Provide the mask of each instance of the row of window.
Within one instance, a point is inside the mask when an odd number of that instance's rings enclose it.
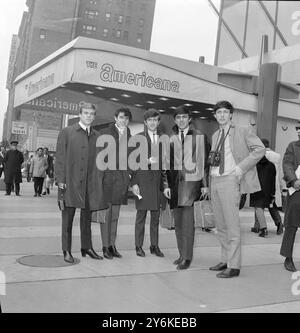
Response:
[[[126,3],[127,3],[127,7],[130,11],[132,9],[133,5],[133,1],[121,0],[116,0],[116,4],[122,8],[125,8]],[[101,0],[89,0],[89,4],[92,5],[97,5],[101,3],[101,1]],[[142,11],[146,11],[147,9],[147,3],[141,3],[140,6],[140,10]],[[108,5],[112,5],[113,4],[113,0],[106,0],[106,4]],[[103,2],[104,2],[103,0],[102,1]]]
[[[89,35],[93,34],[97,30],[95,26],[85,25],[83,25],[83,33]],[[111,29],[111,37],[114,38],[121,39],[122,35],[122,31],[118,29]],[[138,43],[142,43],[143,38],[143,34],[141,33],[137,33],[137,41]],[[123,31],[123,40],[127,41],[129,38],[129,32],[127,31]],[[104,28],[103,31],[103,37],[108,37],[109,35],[109,30],[108,28]]]
[[[96,26],[88,25],[83,25],[82,32],[86,34],[86,35],[90,35],[94,34],[97,30]],[[122,31],[118,29],[111,29],[111,37],[121,39],[122,35]],[[41,39],[45,39],[46,37],[46,30],[44,29],[40,29],[39,38]],[[126,41],[129,39],[129,32],[127,31],[123,31],[123,40]],[[137,41],[138,43],[142,43],[143,35],[142,33],[138,33],[137,36]],[[108,37],[109,33],[109,29],[108,28],[104,28],[103,31],[103,37]]]
[[[125,24],[128,25],[132,24],[131,23],[131,16],[128,16],[124,17],[124,15],[115,14],[114,17],[114,21],[120,23],[121,25],[124,21],[125,19]],[[90,19],[97,19],[99,15],[99,11],[95,10],[86,9],[85,12],[86,17]],[[109,12],[106,12],[105,16],[105,20],[108,22],[111,21],[111,16],[113,15]],[[140,18],[139,21],[139,27],[144,27],[145,21],[143,18]]]

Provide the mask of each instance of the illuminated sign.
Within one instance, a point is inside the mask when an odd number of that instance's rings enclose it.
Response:
[[[13,121],[12,124],[12,134],[26,134],[27,132],[27,123],[25,122],[19,122]]]
[[[29,84],[26,85],[25,88],[27,91],[27,96],[29,97],[32,95],[37,93],[54,84],[55,74],[53,73],[43,78],[42,76],[39,81],[35,82],[30,81]]]

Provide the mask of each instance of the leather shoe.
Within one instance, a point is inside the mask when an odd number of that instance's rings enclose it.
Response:
[[[281,223],[280,222],[277,226],[277,235],[281,235],[283,232],[283,224]]]
[[[81,249],[81,251],[82,257],[86,257],[86,255],[87,255],[93,259],[100,260],[104,259],[102,258],[104,257],[99,256],[94,250],[93,248],[89,249]]]
[[[117,250],[115,246],[111,246],[110,245],[109,250],[113,257],[122,258],[122,256]]]
[[[288,256],[285,260],[284,265],[285,269],[292,272],[296,272],[297,270],[295,266],[292,258],[288,258]]]
[[[183,260],[183,259],[181,256],[172,263],[175,265],[176,265],[180,264]]]
[[[191,260],[183,260],[182,262],[178,264],[176,268],[177,270],[181,270],[189,268],[190,264],[191,264]]]
[[[262,237],[266,237],[268,234],[267,228],[262,228],[260,231],[259,235],[257,236]]]
[[[144,257],[145,257],[145,253],[142,248],[143,247],[136,247],[136,252],[137,256]]]
[[[220,263],[216,265],[209,268],[209,270],[214,271],[225,271],[223,270],[227,269],[227,264],[225,263],[220,262]]]
[[[67,251],[63,251],[64,261],[69,263],[73,263],[75,262],[73,257],[71,253],[72,252]]]
[[[109,259],[113,259],[113,257],[112,253],[111,253],[109,248],[107,247],[103,247],[102,249],[104,258]]]
[[[240,269],[239,269],[228,268],[226,269],[225,270],[221,272],[216,275],[219,278],[228,278],[235,277],[239,276],[240,272]]]
[[[164,257],[164,255],[160,250],[158,246],[152,246],[151,244],[150,249],[150,253],[153,254],[154,254],[159,257]]]
[[[259,231],[259,228],[253,227],[251,228],[251,232],[258,233],[259,233],[260,229]]]

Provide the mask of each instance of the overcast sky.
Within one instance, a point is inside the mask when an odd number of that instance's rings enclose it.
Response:
[[[205,56],[205,62],[209,64],[213,64],[216,40],[217,24],[217,18],[213,11],[210,7],[207,0],[156,0],[156,6],[152,36],[151,51],[157,52],[191,60],[198,61],[199,56]],[[13,0],[5,1],[1,0],[0,23],[0,38],[1,42],[0,55],[0,142],[2,139],[2,133],[3,117],[7,107],[8,96],[8,92],[5,88],[11,40],[13,34],[17,34],[23,13],[27,8],[25,4],[27,0]]]

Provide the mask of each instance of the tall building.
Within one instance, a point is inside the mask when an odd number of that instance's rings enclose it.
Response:
[[[53,149],[59,129],[62,125],[63,114],[34,110],[29,107],[13,109],[13,99],[14,91],[13,80],[21,73],[77,37],[82,36],[149,50],[150,46],[155,5],[155,0],[31,0],[26,0],[28,12],[24,12],[18,35],[14,37],[11,52],[11,61],[9,65],[9,78],[7,84],[9,91],[9,99],[7,111],[5,115],[3,139],[17,138],[26,149],[34,150],[39,146],[50,145]],[[24,122],[26,126],[26,135],[13,134],[12,121]],[[15,43],[18,47],[16,51]]]
[[[219,16],[219,22],[215,60],[215,65],[221,66],[242,59],[254,56],[260,54],[261,44],[261,35],[268,35],[268,42],[269,50],[277,50],[282,48],[300,43],[300,10],[299,1],[260,1],[238,0],[221,0],[220,8],[218,8],[215,0],[208,0],[211,5]]]

